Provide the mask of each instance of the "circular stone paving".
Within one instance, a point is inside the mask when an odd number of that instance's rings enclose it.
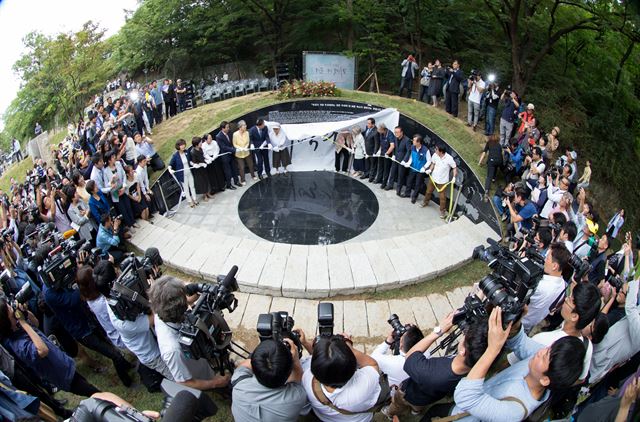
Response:
[[[264,239],[272,242],[307,245],[326,245],[340,243],[359,235],[370,227],[378,216],[379,206],[377,198],[369,188],[358,180],[342,174],[324,171],[312,171],[310,172],[293,172],[273,176],[251,186],[242,196],[238,204],[238,211],[241,221],[251,232]]]

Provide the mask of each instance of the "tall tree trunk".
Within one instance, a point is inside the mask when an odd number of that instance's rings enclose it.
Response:
[[[619,63],[617,73],[616,72],[615,84],[616,90],[615,88],[614,93],[617,93],[618,88],[620,81],[623,68],[626,62],[629,58],[633,50],[635,45],[635,41],[634,40],[630,40],[629,44]]]
[[[346,0],[346,8],[348,12],[349,18],[348,28],[347,33],[347,50],[352,51],[353,49],[355,35],[354,31],[353,18],[353,0]]]

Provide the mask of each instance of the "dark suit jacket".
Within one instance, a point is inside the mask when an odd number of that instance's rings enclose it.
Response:
[[[215,139],[220,149],[220,154],[230,152],[228,153],[232,153],[227,156],[230,158],[232,157],[231,154],[235,153],[235,148],[232,143],[230,136],[226,136],[221,129],[216,136]]]
[[[396,155],[396,160],[400,161],[405,160],[406,155],[410,152],[412,144],[411,140],[405,135],[400,140],[396,139],[394,154]]]
[[[447,87],[447,91],[453,94],[460,94],[460,83],[465,79],[464,73],[459,69],[455,71],[451,71],[447,70],[445,80],[445,82],[449,82],[451,80]],[[452,77],[453,74],[453,79]]]
[[[369,135],[366,134],[367,128],[363,131],[363,135],[365,140],[365,148],[366,154],[370,156],[374,154],[379,148],[379,136],[375,126],[369,130]]]
[[[266,140],[268,144],[268,129],[266,125],[261,129],[256,126],[254,126],[249,129],[250,143],[256,148],[260,147]]]

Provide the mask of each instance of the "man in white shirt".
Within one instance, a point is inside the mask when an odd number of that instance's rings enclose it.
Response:
[[[476,130],[480,112],[480,105],[482,94],[484,91],[486,85],[482,78],[481,73],[472,71],[468,81],[469,96],[468,97],[468,126],[471,126],[475,132]]]
[[[522,325],[527,333],[550,313],[550,309],[559,304],[564,294],[566,287],[565,281],[562,277],[563,271],[568,264],[571,256],[564,244],[556,242],[550,245],[544,264],[544,274],[530,299],[528,307],[528,312],[522,319]]]
[[[414,325],[410,325],[398,340],[399,354],[391,354],[395,351],[391,349],[395,345],[396,341],[394,334],[394,329],[391,329],[386,339],[374,349],[370,356],[376,360],[381,371],[388,375],[389,385],[395,385],[400,386],[403,381],[410,376],[403,369],[405,362],[405,355],[413,346],[421,340],[424,336],[418,327]]]
[[[568,191],[570,183],[567,177],[558,175],[558,176],[553,184],[550,176],[547,177],[547,201],[541,211],[540,216],[543,218],[548,218],[551,213],[552,209],[556,207],[562,198],[564,194]]]
[[[312,409],[317,417],[324,422],[369,422],[373,420],[374,412],[370,411],[376,404],[381,390],[379,369],[375,360],[354,348],[348,335],[334,335],[330,337],[321,337],[313,344],[305,338],[304,333],[300,331],[301,341],[307,351],[311,353],[312,357],[302,362],[304,372],[302,380],[302,384],[306,391],[309,405],[302,413],[306,414]],[[349,412],[341,413],[337,409]],[[321,392],[317,392],[318,385]]]
[[[560,311],[564,321],[562,327],[556,330],[548,332],[542,332],[532,337],[533,340],[545,346],[550,346],[557,340],[566,336],[573,336],[578,338],[584,342],[586,347],[583,370],[579,378],[581,381],[586,379],[590,368],[591,359],[593,352],[593,345],[590,341],[583,339],[582,330],[590,324],[599,313],[602,300],[598,288],[589,283],[580,283],[578,284],[574,282],[571,286],[571,292],[565,299]],[[519,360],[513,352],[508,355],[509,364],[514,364]]]
[[[420,206],[424,208],[428,205],[434,190],[438,190],[439,198],[440,216],[442,219],[446,218],[446,194],[445,189],[450,180],[450,170],[453,169],[453,178],[455,179],[457,175],[457,166],[451,155],[446,152],[444,145],[438,144],[436,147],[435,153],[431,158],[431,164],[426,173],[431,175],[427,184],[427,190],[423,201]]]
[[[155,202],[153,196],[153,192],[150,187],[147,169],[148,162],[148,158],[144,155],[140,155],[137,159],[138,166],[137,166],[135,171],[136,177],[141,189],[142,194],[150,208],[150,214],[156,213],[156,209]]]

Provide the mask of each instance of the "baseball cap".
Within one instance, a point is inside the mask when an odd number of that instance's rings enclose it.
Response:
[[[527,109],[534,110],[535,108],[534,104],[530,103],[527,105]]]

